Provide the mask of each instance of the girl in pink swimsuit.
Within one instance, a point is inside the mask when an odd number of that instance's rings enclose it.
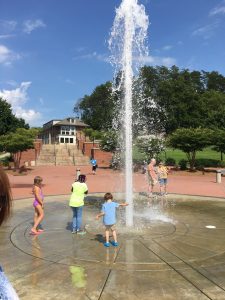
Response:
[[[43,229],[38,229],[38,227],[43,219],[44,217],[44,207],[43,202],[44,198],[42,190],[42,183],[43,179],[39,176],[37,176],[34,178],[34,182],[33,189],[32,191],[35,197],[33,204],[35,210],[34,217],[34,224],[32,228],[30,233],[33,235],[36,235],[41,233],[42,231],[43,233]]]

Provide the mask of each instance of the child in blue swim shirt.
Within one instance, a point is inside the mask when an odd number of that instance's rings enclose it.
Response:
[[[106,241],[104,244],[105,247],[110,247],[109,234],[111,230],[112,232],[114,241],[111,242],[112,245],[116,247],[118,246],[117,238],[116,225],[116,209],[121,206],[125,206],[129,205],[126,203],[122,203],[120,204],[113,201],[113,197],[111,193],[106,193],[104,197],[105,202],[102,206],[102,208],[101,213],[97,215],[96,219],[98,220],[99,218],[103,216],[103,223],[105,226],[105,231]]]

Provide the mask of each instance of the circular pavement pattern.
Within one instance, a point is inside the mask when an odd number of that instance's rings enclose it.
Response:
[[[116,293],[115,286],[121,289],[120,296],[114,299],[225,299],[225,203],[218,199],[213,201],[209,199],[201,200],[197,198],[183,199],[176,199],[172,196],[165,198],[160,197],[149,200],[143,196],[136,202],[135,211],[135,224],[133,229],[127,229],[124,225],[124,208],[119,209],[117,227],[119,244],[118,248],[112,247],[105,249],[103,245],[104,239],[104,228],[100,221],[96,221],[95,217],[99,210],[101,195],[96,194],[89,197],[87,205],[84,211],[84,223],[87,234],[82,236],[71,234],[71,212],[67,204],[67,196],[46,197],[44,228],[45,232],[38,236],[31,236],[30,232],[32,221],[32,209],[30,200],[18,201],[15,206],[15,214],[12,222],[6,229],[10,238],[4,237],[12,256],[18,256],[18,272],[13,274],[12,279],[17,287],[21,299],[29,299],[24,287],[30,291],[39,288],[44,277],[48,287],[44,293],[33,295],[34,299],[54,299],[86,299],[113,299]],[[71,298],[70,291],[66,292],[64,288],[55,295],[54,286],[60,276],[65,279],[65,273],[77,291],[77,298]],[[36,274],[37,279],[35,284],[26,279],[24,285],[18,289],[18,285],[21,280],[21,273],[25,276]],[[5,255],[6,266],[11,264],[10,255]],[[58,270],[48,274],[48,268],[54,268]],[[11,272],[15,272],[15,268],[11,267]],[[125,283],[124,280],[128,280],[129,286]],[[31,261],[31,265],[26,262]]]

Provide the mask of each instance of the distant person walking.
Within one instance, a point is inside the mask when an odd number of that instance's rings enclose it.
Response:
[[[43,220],[44,216],[44,196],[42,190],[42,184],[43,180],[40,176],[36,176],[34,179],[34,183],[33,187],[32,192],[34,195],[34,197],[33,206],[35,210],[34,215],[34,224],[31,230],[30,234],[35,235],[37,235],[43,232],[43,230],[44,229],[40,228],[41,221]]]
[[[97,164],[97,160],[92,157],[90,161],[90,162],[92,166],[92,171],[93,175],[96,175],[97,167],[98,167]]]
[[[153,158],[152,158],[148,166],[147,172],[149,188],[149,196],[152,196],[153,194],[155,185],[158,183],[156,170],[155,168],[156,164],[156,160]]]
[[[79,175],[78,180],[73,183],[71,191],[72,193],[70,198],[69,205],[71,208],[73,213],[72,224],[72,233],[82,234],[86,234],[84,233],[86,232],[81,230],[82,222],[82,217],[84,202],[84,198],[85,196],[88,192],[88,188],[86,184],[86,176],[84,175]]]
[[[12,199],[10,185],[8,178],[6,174],[3,170],[4,169],[0,168],[0,226],[7,220],[11,212],[12,203]],[[18,296],[5,275],[1,266],[0,267],[0,299],[19,300]]]
[[[158,176],[160,187],[160,194],[162,195],[166,195],[167,193],[168,174],[168,168],[162,163],[164,162],[160,162],[157,170]]]
[[[110,193],[106,193],[104,197],[105,202],[102,206],[102,208],[101,213],[96,216],[97,221],[100,217],[104,216],[103,217],[103,224],[105,225],[105,229],[106,241],[104,244],[105,247],[110,247],[109,236],[111,230],[112,232],[114,241],[111,242],[112,245],[116,247],[118,246],[117,236],[116,227],[116,208],[118,208],[120,206],[125,206],[129,205],[126,203],[122,203],[120,204],[113,201],[113,195]]]

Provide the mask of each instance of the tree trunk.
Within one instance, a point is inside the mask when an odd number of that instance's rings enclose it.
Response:
[[[195,167],[195,163],[196,153],[194,150],[191,154],[190,169],[190,171],[194,171]]]

